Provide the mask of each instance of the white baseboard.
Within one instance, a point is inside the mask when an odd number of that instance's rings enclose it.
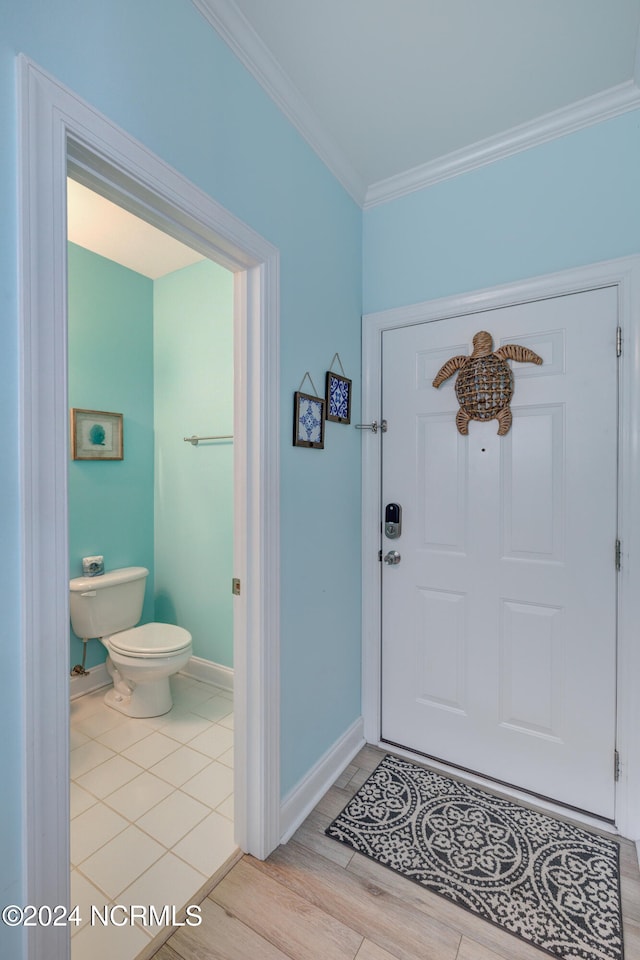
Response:
[[[286,843],[333,783],[365,744],[363,718],[359,717],[345,733],[336,741],[307,774],[289,793],[282,801],[280,813],[280,825],[281,843]]]
[[[180,674],[209,683],[233,693],[234,675],[233,669],[196,657],[192,657]],[[70,699],[72,700],[105,686],[109,685],[112,681],[106,669],[106,665],[103,663],[90,669],[86,676],[75,675],[70,677]]]
[[[90,668],[86,676],[78,675],[71,676],[69,685],[70,695],[70,699],[72,700],[112,683],[111,679],[106,669],[105,662]]]
[[[234,685],[234,669],[201,658],[192,656],[186,666],[180,672],[179,674],[195,679],[215,685],[233,693]]]

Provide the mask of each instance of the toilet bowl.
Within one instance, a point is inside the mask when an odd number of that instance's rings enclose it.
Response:
[[[169,679],[187,664],[192,654],[192,638],[187,630],[175,625],[156,622],[135,626],[141,618],[146,580],[149,571],[143,567],[129,567],[111,571],[100,576],[75,578],[70,581],[70,611],[72,630],[82,639],[99,638],[108,651],[106,668],[114,683],[104,698],[107,705],[130,717],[139,718],[161,716],[173,707]]]
[[[100,639],[108,651],[106,668],[113,681],[113,687],[105,696],[105,704],[130,717],[139,718],[161,716],[173,708],[169,678],[185,666],[191,657],[192,649],[191,635],[182,627],[161,623],[148,623]]]

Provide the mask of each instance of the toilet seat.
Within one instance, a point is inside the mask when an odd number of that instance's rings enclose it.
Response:
[[[190,646],[192,637],[189,632],[183,628],[175,625],[162,623],[149,623],[122,631],[105,638],[112,650],[120,655],[148,659],[165,657],[182,652]]]

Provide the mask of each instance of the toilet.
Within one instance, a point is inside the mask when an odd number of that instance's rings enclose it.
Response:
[[[136,626],[141,617],[147,576],[149,572],[146,568],[133,566],[114,570],[97,577],[78,577],[70,580],[70,617],[73,630],[82,639],[99,638],[108,651],[106,667],[114,683],[103,699],[108,706],[130,717],[143,718],[163,715],[173,707],[169,679],[187,664],[192,654],[192,638],[188,631],[176,625],[155,622]]]

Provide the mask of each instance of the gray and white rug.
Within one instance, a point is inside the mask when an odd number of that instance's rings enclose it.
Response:
[[[622,960],[623,952],[618,843],[519,805],[388,754],[327,830],[326,834],[563,960]]]

